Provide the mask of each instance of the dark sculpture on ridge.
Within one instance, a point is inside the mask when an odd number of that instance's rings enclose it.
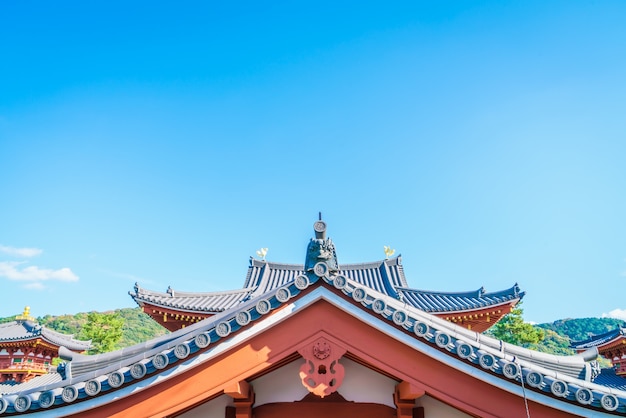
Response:
[[[312,272],[319,263],[324,263],[330,273],[338,272],[339,268],[334,244],[330,238],[326,238],[326,223],[321,220],[321,213],[320,215],[320,219],[314,223],[315,238],[311,238],[307,248],[305,267],[305,272]]]

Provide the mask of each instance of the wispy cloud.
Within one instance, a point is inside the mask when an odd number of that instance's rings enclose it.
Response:
[[[602,313],[602,318],[614,318],[624,320],[626,320],[626,309],[621,309],[617,308],[607,313]]]
[[[21,268],[19,267],[25,263],[23,262],[6,261],[4,262],[0,262],[0,276],[10,280],[38,282],[52,280],[67,282],[74,282],[79,280],[79,277],[71,271],[71,269],[67,267],[55,270],[51,269],[41,268],[37,266],[29,266]]]
[[[16,257],[24,257],[28,258],[40,255],[43,251],[37,248],[17,248],[8,246],[0,245],[0,252]]]
[[[34,290],[39,291],[46,289],[46,286],[44,285],[40,282],[31,282],[24,285],[23,288],[30,290]]]

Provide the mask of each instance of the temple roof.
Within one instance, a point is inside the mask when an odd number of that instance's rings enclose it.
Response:
[[[616,374],[616,371],[612,368],[603,368],[598,376],[594,380],[594,382],[600,385],[616,389],[623,391],[626,391],[626,379],[621,376]]]
[[[53,345],[62,346],[74,351],[85,351],[91,348],[91,341],[76,340],[73,335],[59,333],[43,326],[32,320],[18,320],[7,323],[0,324],[0,347],[5,343],[27,342],[31,340],[42,339]]]
[[[483,288],[473,291],[452,293],[410,289],[404,274],[401,255],[393,258],[366,263],[348,264],[339,265],[338,274],[355,281],[362,286],[369,288],[396,299],[401,300],[414,307],[431,313],[458,312],[485,308],[521,299],[524,295],[516,284],[509,289],[488,293]],[[157,292],[145,289],[136,284],[133,292],[128,292],[138,304],[148,303],[162,307],[190,312],[215,313],[230,309],[249,299],[264,294],[294,281],[296,277],[305,274],[304,265],[277,263],[251,258],[243,289],[215,292],[181,292],[170,288],[165,292]]]
[[[397,290],[403,300],[415,307],[424,311],[433,313],[440,312],[453,312],[473,310],[501,304],[522,298],[525,292],[520,292],[519,286],[516,284],[509,289],[488,293],[482,287],[476,291],[464,292],[437,292],[411,289],[407,288],[397,288]]]
[[[583,341],[575,341],[571,342],[570,347],[577,350],[584,350],[593,347],[600,347],[609,343],[615,340],[617,340],[626,336],[626,328],[621,327],[602,334],[592,336],[588,339]]]
[[[373,343],[383,338],[399,352],[408,349],[407,361],[418,355],[445,366],[448,370],[504,390],[516,396],[572,415],[605,417],[624,414],[626,410],[626,392],[611,372],[600,370],[596,360],[599,351],[592,345],[583,353],[571,356],[551,355],[508,344],[441,319],[432,313],[475,309],[506,303],[523,297],[517,286],[499,292],[487,293],[482,288],[471,292],[450,293],[425,291],[408,288],[399,257],[372,263],[337,265],[333,243],[318,234],[320,228],[316,225],[316,238],[309,243],[305,265],[279,264],[251,259],[244,289],[224,292],[191,293],[172,290],[162,293],[135,288],[136,297],[155,304],[176,303],[178,308],[204,309],[215,314],[209,318],[140,344],[112,352],[96,355],[81,355],[61,347],[58,354],[65,362],[58,367],[59,373],[26,383],[0,386],[0,415],[39,412],[47,408],[56,416],[88,412],[123,399],[129,405],[147,389],[157,393],[189,376],[193,369],[216,364],[242,347],[253,347],[251,356],[264,367],[281,363],[296,350],[295,346],[273,346],[275,339],[263,339],[266,334],[290,336],[277,344],[298,344],[320,333],[360,329],[356,339],[345,338],[344,344],[363,340]],[[371,354],[367,344],[357,344],[351,347],[351,354],[366,353],[360,358],[366,365]],[[23,320],[31,333],[44,332],[41,327],[31,321]],[[277,356],[272,362],[257,353],[264,352]],[[20,333],[5,324],[14,339],[19,337]],[[243,365],[250,374],[263,371],[249,369],[250,365]],[[237,375],[237,380],[251,376]]]
[[[185,311],[198,312],[207,312],[214,313],[223,311],[237,305],[248,298],[255,289],[240,289],[231,291],[213,292],[186,292],[176,291],[170,288],[165,293],[144,289],[135,284],[135,293],[129,293],[138,304],[146,302],[156,305],[172,308]]]
[[[0,394],[9,394],[27,390],[33,388],[39,388],[48,385],[57,383],[63,380],[63,378],[61,374],[53,372],[54,373],[49,373],[39,376],[37,376],[25,382],[21,383],[17,383],[13,381],[8,381],[0,384]]]
[[[317,268],[274,290],[242,302],[234,308],[177,331],[125,349],[90,357],[62,350],[61,357],[68,361],[60,368],[62,380],[35,387],[18,385],[11,388],[12,395],[0,399],[0,412],[25,413],[52,406],[61,408],[53,411],[64,416],[64,406],[72,407],[71,413],[86,411],[121,397],[133,396],[150,386],[161,384],[189,372],[190,366],[212,361],[252,338],[280,325],[322,302],[351,318],[355,318],[415,351],[447,364],[456,372],[466,374],[492,385],[501,386],[518,396],[580,416],[605,416],[624,413],[626,394],[623,390],[600,385],[594,382],[598,371],[591,362],[597,355],[597,350],[574,356],[559,356],[538,352],[508,344],[450,323],[340,274],[330,274]],[[520,385],[522,377],[526,383]]]

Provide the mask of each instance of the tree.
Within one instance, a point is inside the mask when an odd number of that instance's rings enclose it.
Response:
[[[534,344],[541,342],[545,336],[544,330],[531,324],[524,322],[522,317],[523,311],[520,301],[516,307],[512,309],[510,313],[506,314],[503,318],[487,331],[487,334],[492,336],[505,342],[517,345]]]
[[[85,340],[91,340],[93,348],[88,352],[91,354],[97,354],[112,351],[117,348],[117,345],[122,336],[122,330],[124,323],[124,318],[117,313],[106,313],[90,312],[87,317],[87,323],[82,327],[79,338]]]

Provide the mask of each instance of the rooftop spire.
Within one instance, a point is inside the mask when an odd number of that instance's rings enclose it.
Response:
[[[22,314],[16,316],[16,320],[25,320],[23,321],[30,320],[34,320],[34,316],[33,318],[30,314],[30,308],[29,306],[25,306],[25,307]]]

